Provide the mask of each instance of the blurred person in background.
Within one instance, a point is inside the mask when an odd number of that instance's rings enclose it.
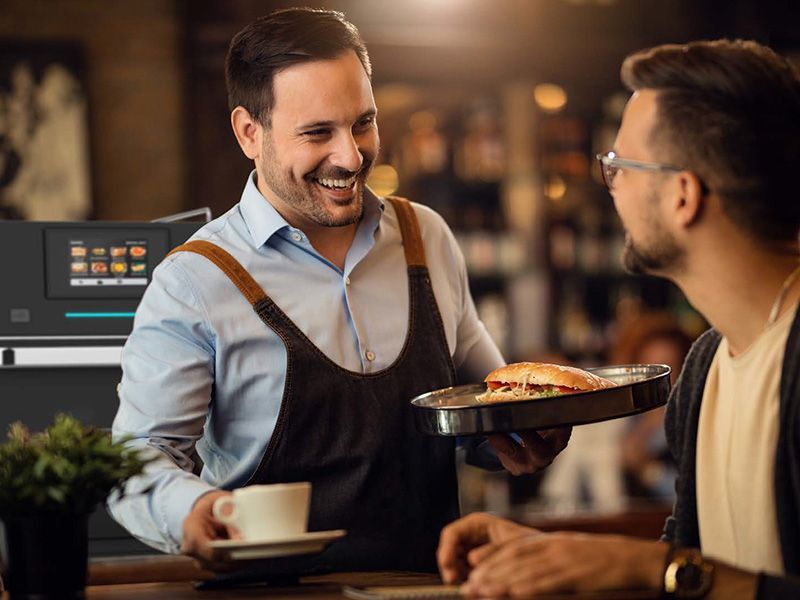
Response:
[[[676,474],[674,464],[669,454],[664,428],[664,409],[655,409],[628,420],[621,441],[621,456],[624,479],[628,496],[665,500],[674,500],[674,482]],[[674,316],[666,312],[646,311],[620,324],[616,337],[609,354],[611,364],[665,364],[671,368],[670,379],[674,387],[693,340],[682,328]]]
[[[254,164],[238,205],[197,232],[191,241],[159,264],[137,310],[134,325],[123,351],[119,409],[113,425],[114,435],[131,437],[131,446],[155,451],[159,459],[126,490],[141,493],[110,500],[111,513],[137,538],[164,551],[189,553],[215,568],[215,553],[207,542],[236,535],[211,514],[216,499],[246,485],[309,480],[313,484],[309,530],[347,529],[348,536],[302,564],[340,570],[390,569],[434,570],[439,528],[459,515],[453,440],[423,435],[415,428],[408,399],[455,383],[456,369],[470,379],[481,378],[504,361],[477,316],[469,290],[465,262],[451,231],[438,215],[424,206],[375,196],[365,184],[380,148],[369,58],[359,32],[336,11],[288,8],[257,19],[233,37],[226,62],[231,124],[242,151]],[[491,441],[501,463],[513,472],[530,472],[547,465],[568,440],[568,430],[521,433],[524,445],[505,435]],[[204,461],[201,475],[193,473],[193,450]]]
[[[674,497],[675,466],[668,452],[664,427],[664,409],[655,409],[625,420],[618,419],[581,426],[573,431],[569,446],[555,460],[552,466],[544,472],[540,493],[550,511],[568,514],[584,508],[601,513],[620,512],[627,507],[631,498],[671,501]],[[671,382],[673,386],[693,340],[683,331],[675,318],[668,313],[638,310],[618,325],[618,331],[609,353],[609,364],[665,364],[671,367]]]
[[[554,591],[645,588],[660,589],[668,598],[800,598],[800,345],[798,233],[800,218],[796,175],[800,162],[800,77],[790,62],[755,42],[721,41],[661,46],[629,56],[622,65],[622,81],[634,92],[627,104],[613,151],[597,157],[627,235],[622,259],[629,271],[657,275],[674,281],[712,327],[694,343],[668,403],[665,426],[670,449],[677,463],[676,501],[660,542],[619,536],[564,533],[544,534],[486,514],[473,514],[443,529],[438,555],[441,574],[446,583],[467,579],[462,592],[477,597],[529,597]]]

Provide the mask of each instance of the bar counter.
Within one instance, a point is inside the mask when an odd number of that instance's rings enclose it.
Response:
[[[141,599],[208,600],[239,598],[261,598],[273,600],[297,600],[301,598],[312,598],[316,600],[337,600],[345,598],[342,591],[343,586],[365,587],[374,586],[431,585],[441,583],[437,575],[402,572],[376,572],[340,573],[303,577],[295,584],[267,585],[263,584],[240,587],[224,587],[199,590],[195,587],[197,582],[211,580],[215,574],[199,569],[193,560],[182,556],[154,555],[116,559],[95,559],[90,562],[86,598],[93,600]],[[542,600],[641,600],[659,598],[656,591],[565,594],[542,596]],[[0,594],[0,598],[7,600],[8,594]]]
[[[272,600],[310,598],[322,600],[343,598],[342,587],[346,585],[355,587],[405,585],[427,585],[441,583],[437,575],[399,572],[341,573],[304,577],[292,585],[256,585],[248,587],[223,587],[200,590],[195,588],[195,583],[214,579],[214,573],[200,569],[193,560],[185,556],[154,554],[154,555],[113,558],[95,558],[90,561],[86,597],[92,599],[155,598],[210,600],[220,598],[268,598]],[[617,515],[589,516],[574,516],[570,518],[543,518],[539,515],[518,515],[520,521],[545,531],[567,530],[600,533],[612,533],[630,535],[653,539],[657,538],[669,509],[665,507],[651,507],[646,510],[635,510]],[[652,591],[632,592],[587,593],[549,596],[545,600],[626,600],[658,598],[658,593]],[[7,600],[8,595],[0,593],[1,600]]]
[[[374,572],[370,573],[342,573],[304,577],[295,585],[256,585],[243,587],[197,590],[192,580],[196,581],[210,578],[212,574],[196,569],[191,561],[173,560],[154,564],[151,558],[137,565],[133,560],[127,566],[95,562],[90,568],[90,583],[85,596],[90,599],[151,599],[159,598],[179,600],[188,599],[196,600],[226,598],[268,598],[272,600],[295,600],[306,597],[318,600],[341,599],[343,585],[364,586],[387,585],[426,585],[439,583],[438,576],[428,574]],[[151,579],[156,577],[139,576],[137,571],[143,567],[142,573],[150,571],[155,567],[157,576],[163,581],[143,583],[110,583],[113,577],[119,582],[127,572],[127,579]]]
[[[441,583],[436,575],[400,572],[340,573],[301,578],[295,585],[258,585],[247,587],[224,587],[199,590],[195,588],[195,583],[214,579],[214,573],[200,569],[193,560],[185,556],[154,554],[155,555],[91,559],[88,574],[87,599],[150,598],[191,598],[197,600],[223,598],[269,598],[274,599],[312,597],[321,600],[332,598],[343,598],[342,587],[346,585],[357,587],[403,585],[427,585]],[[594,515],[590,514],[545,518],[541,515],[523,514],[516,515],[519,521],[545,531],[565,530],[598,533],[611,533],[655,539],[659,536],[665,518],[670,512],[670,507],[650,505],[618,514]],[[631,600],[660,597],[655,591],[632,592],[586,593],[566,595],[551,595],[546,599],[595,600]],[[0,593],[1,600],[6,600],[9,595]]]

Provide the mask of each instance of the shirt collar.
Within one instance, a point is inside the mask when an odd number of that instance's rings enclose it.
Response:
[[[279,231],[290,226],[266,198],[259,191],[256,184],[256,173],[254,169],[249,175],[240,200],[240,208],[245,224],[248,228],[255,247],[259,248],[268,242],[271,237]]]
[[[249,175],[240,200],[240,209],[245,223],[250,233],[255,247],[259,248],[268,242],[272,236],[283,230],[291,230],[295,229],[284,219],[267,199],[259,191],[256,184],[256,173],[254,169]],[[383,199],[376,195],[367,187],[364,192],[364,211],[362,222],[358,228],[367,227],[369,231],[373,232],[378,228],[385,206]]]

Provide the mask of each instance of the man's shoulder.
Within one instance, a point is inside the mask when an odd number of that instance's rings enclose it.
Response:
[[[721,334],[717,330],[710,328],[699,336],[692,345],[687,355],[681,372],[682,380],[690,385],[696,384],[698,380],[704,381],[720,343],[722,338]]]
[[[696,362],[707,357],[708,352],[715,352],[722,338],[721,334],[715,328],[709,328],[698,337],[693,344],[688,355]]]
[[[186,242],[205,241],[212,243],[228,253],[247,268],[248,258],[253,252],[253,244],[243,220],[237,204],[224,214],[200,227]],[[169,255],[157,266],[153,274],[153,283],[165,283],[176,278],[187,283],[198,280],[207,281],[209,277],[223,274],[216,266],[203,256],[191,251],[180,251]]]
[[[705,381],[715,354],[721,340],[721,335],[712,327],[699,336],[690,349],[681,368],[680,375],[671,394],[668,409],[668,415],[678,410],[686,410],[701,397],[700,388],[705,385]]]
[[[201,226],[187,241],[200,240],[210,241],[224,247],[230,239],[237,237],[244,224],[241,213],[240,205],[238,203],[218,217]]]
[[[248,237],[249,233],[242,217],[238,203],[223,214],[200,227],[186,242],[207,241],[221,248],[236,258],[245,255],[253,249],[252,239]],[[183,264],[187,261],[195,263],[197,254],[190,252],[178,252],[169,256],[167,260]]]

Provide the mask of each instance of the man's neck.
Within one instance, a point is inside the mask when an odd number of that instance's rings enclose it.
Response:
[[[754,243],[731,243],[707,244],[686,262],[692,266],[671,277],[682,290],[690,302],[727,340],[732,354],[736,355],[747,349],[764,330],[777,297],[788,276],[798,267],[797,250],[784,252],[770,251]],[[785,314],[800,296],[800,281],[795,280],[786,293],[778,316]]]
[[[358,226],[358,222],[351,225],[339,227],[325,227],[319,226],[308,228],[299,227],[307,236],[311,244],[317,251],[321,255],[343,271],[347,255],[355,237]]]
[[[289,224],[304,233],[315,250],[323,257],[343,271],[347,255],[355,237],[359,223],[337,227],[330,227],[319,224],[306,218],[294,211],[287,205],[277,200],[277,196],[263,183],[261,178],[256,177],[256,185],[262,195]]]

